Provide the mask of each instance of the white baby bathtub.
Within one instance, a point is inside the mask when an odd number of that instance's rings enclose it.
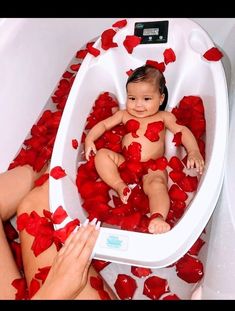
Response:
[[[78,164],[81,158],[80,152],[81,148],[77,150],[71,148],[71,141],[75,138],[80,141],[88,115],[97,96],[104,91],[109,91],[117,97],[121,109],[125,107],[125,83],[127,78],[126,71],[133,69],[144,64],[148,58],[159,62],[163,61],[163,53],[165,49],[172,48],[176,55],[176,62],[168,64],[164,73],[166,79],[169,96],[166,110],[170,110],[177,105],[184,96],[193,95],[201,97],[205,106],[206,128],[206,162],[205,171],[199,183],[197,192],[180,221],[169,232],[159,235],[153,235],[102,227],[94,251],[94,258],[113,262],[157,268],[165,267],[175,262],[184,255],[200,235],[207,223],[215,207],[222,186],[228,131],[228,101],[226,80],[221,62],[210,62],[201,57],[207,50],[214,46],[212,41],[203,29],[192,21],[187,19],[129,19],[126,27],[119,30],[113,40],[118,43],[118,47],[107,50],[102,50],[100,37],[93,45],[102,52],[97,58],[88,54],[83,62],[75,80],[68,99],[59,128],[54,147],[51,163],[51,167],[60,166],[65,169],[67,176],[58,180],[50,177],[50,200],[51,210],[55,211],[61,204],[70,217],[66,219],[66,223],[72,219],[77,218],[84,222],[86,215],[81,206],[81,200],[75,183]],[[168,41],[164,43],[152,44],[142,44],[135,47],[132,54],[128,54],[122,43],[127,35],[133,35],[135,22],[147,22],[169,20]],[[168,133],[166,144],[167,157],[169,158],[177,152],[172,143],[172,134]],[[119,242],[114,249],[108,242],[111,238]],[[57,227],[64,226],[64,222]]]

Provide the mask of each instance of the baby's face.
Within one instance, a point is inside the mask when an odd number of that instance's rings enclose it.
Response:
[[[132,82],[128,84],[127,89],[127,97],[126,108],[129,113],[134,116],[140,118],[148,117],[157,113],[160,105],[164,99],[164,94],[160,94],[159,89],[156,88],[156,86],[149,82],[141,81],[139,82]]]

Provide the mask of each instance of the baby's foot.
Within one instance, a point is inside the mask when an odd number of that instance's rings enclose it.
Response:
[[[157,233],[164,233],[170,230],[170,225],[161,218],[155,218],[151,220],[148,227],[149,232],[152,233],[156,234]]]
[[[128,199],[131,193],[131,189],[123,182],[121,182],[116,185],[116,190],[121,200],[124,204],[127,204]]]

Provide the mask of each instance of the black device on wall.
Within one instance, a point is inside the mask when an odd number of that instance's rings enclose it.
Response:
[[[139,22],[135,23],[134,35],[135,35],[142,38],[140,44],[150,44],[165,43],[167,42],[168,34],[168,26],[169,22],[167,21],[155,21],[151,22]]]

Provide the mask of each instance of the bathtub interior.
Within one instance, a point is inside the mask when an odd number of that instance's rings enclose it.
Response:
[[[211,63],[202,58],[202,54],[214,45],[206,33],[197,25],[187,19],[169,19],[169,29],[175,29],[168,32],[168,44],[137,45],[132,54],[128,54],[122,43],[127,35],[133,34],[135,19],[129,19],[127,27],[119,30],[115,36],[115,41],[119,45],[118,49],[114,48],[104,52],[100,47],[100,37],[93,46],[102,51],[100,56],[96,58],[90,55],[85,58],[73,84],[59,128],[52,157],[51,167],[59,165],[65,169],[67,176],[57,181],[50,178],[50,184],[51,210],[54,211],[59,205],[63,206],[71,219],[78,218],[82,221],[87,217],[81,206],[82,202],[75,183],[78,163],[84,159],[81,153],[82,146],[77,150],[71,150],[71,140],[75,138],[80,142],[86,120],[90,112],[93,104],[99,94],[108,91],[116,96],[122,110],[125,106],[125,85],[127,77],[126,72],[144,64],[147,59],[155,60],[159,62],[163,61],[163,53],[166,48],[173,48],[177,58],[176,62],[167,65],[164,74],[166,79],[169,97],[166,110],[172,110],[184,96],[192,95],[200,96],[203,100],[207,125],[205,138],[206,148],[206,166],[204,174],[200,180],[197,193],[180,221],[166,236],[173,238],[173,234],[183,237],[185,230],[191,230],[191,236],[182,249],[180,249],[180,241],[174,243],[179,250],[178,254],[167,260],[167,265],[176,261],[190,248],[202,231],[212,213],[222,181],[222,165],[219,169],[219,176],[213,187],[208,188],[208,182],[212,182],[206,171],[212,171],[216,161],[215,150],[218,146],[216,139],[219,131],[218,126],[218,103],[222,101],[226,107],[227,92],[223,69],[220,63]],[[145,256],[146,262],[137,260],[138,254],[133,250],[133,256],[125,254],[122,259],[113,256],[111,251],[96,247],[95,258],[127,263],[133,262],[137,265],[148,266],[148,259],[149,253]],[[166,156],[170,157],[178,152],[171,142],[173,136],[168,132],[166,146]],[[221,147],[220,161],[224,162],[224,147]],[[165,242],[165,237],[158,237],[159,243],[163,246]],[[138,233],[128,232],[128,237],[134,237]],[[198,222],[193,220],[198,217],[202,220],[197,228]],[[110,229],[100,228],[103,234]],[[218,92],[218,85],[222,86],[222,91]],[[222,138],[226,141],[226,130]],[[142,238],[146,234],[141,234],[139,242]],[[165,266],[161,263],[159,267]],[[66,223],[63,222],[59,227]],[[145,19],[141,21],[149,21]]]

